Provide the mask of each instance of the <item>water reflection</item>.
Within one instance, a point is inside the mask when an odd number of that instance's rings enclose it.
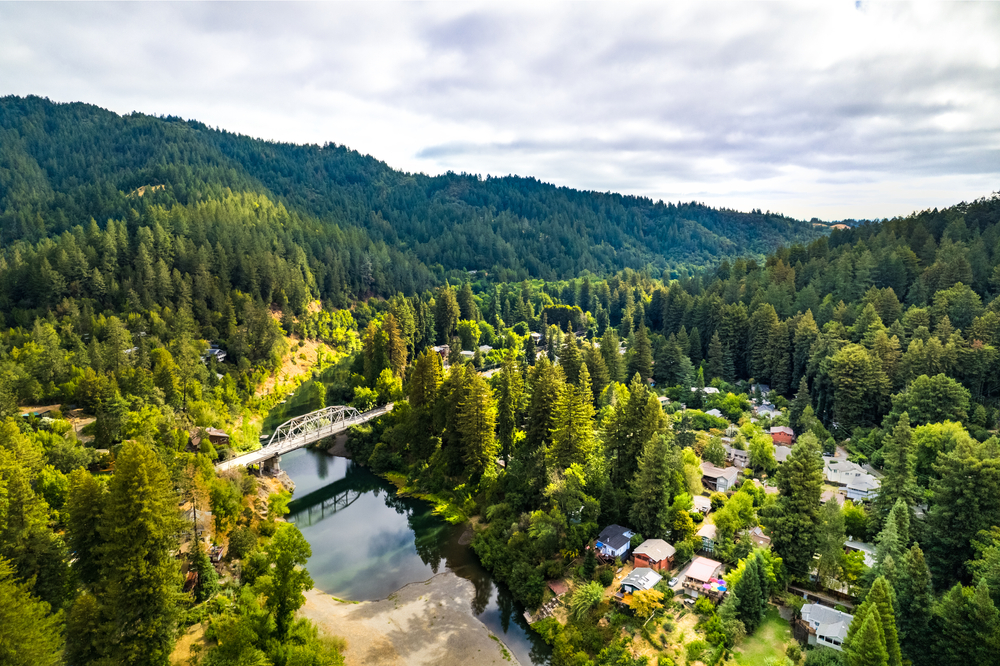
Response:
[[[473,583],[475,591],[471,609],[491,631],[500,636],[522,664],[550,664],[548,646],[527,626],[520,608],[505,587],[496,585],[468,546],[458,543],[466,527],[450,525],[432,513],[427,502],[395,495],[394,486],[344,458],[333,458],[317,450],[303,449],[282,457],[281,466],[297,484],[288,519],[297,524],[313,548],[308,568],[317,587],[335,596],[355,600],[382,599],[408,583],[422,581],[440,572],[450,570]]]

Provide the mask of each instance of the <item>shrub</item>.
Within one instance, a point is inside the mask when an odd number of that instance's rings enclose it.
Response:
[[[601,585],[606,588],[610,586],[614,581],[614,572],[611,568],[605,567],[600,570],[598,575],[598,579]]]
[[[786,655],[792,662],[796,664],[800,661],[802,653],[801,647],[796,643],[792,643],[786,650]]]
[[[710,495],[710,499],[712,510],[717,510],[723,507],[727,501],[727,497],[725,493],[719,492],[714,492]]]
[[[591,582],[576,589],[572,596],[570,606],[573,616],[577,619],[582,619],[588,611],[599,603],[603,597],[604,588],[595,582]]]

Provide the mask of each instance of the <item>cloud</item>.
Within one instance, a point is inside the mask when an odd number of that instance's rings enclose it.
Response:
[[[1000,186],[1000,4],[714,3],[676,4],[591,3],[477,4],[463,3],[201,4],[0,4],[0,94],[41,94],[59,101],[86,101],[123,113],[134,110],[196,118],[214,126],[275,140],[345,144],[410,171],[530,175],[562,185],[743,208],[779,210],[800,217],[879,217],[976,198]]]

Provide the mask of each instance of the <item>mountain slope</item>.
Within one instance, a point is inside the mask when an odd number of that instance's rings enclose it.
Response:
[[[551,278],[572,276],[585,269],[601,274],[622,268],[702,266],[728,255],[767,253],[781,244],[807,241],[820,235],[808,224],[778,215],[714,209],[696,204],[662,204],[644,198],[558,188],[529,177],[481,178],[450,173],[434,177],[395,171],[380,161],[341,146],[296,145],[264,141],[213,129],[199,122],[134,114],[123,117],[87,104],[56,104],[40,98],[4,97],[0,107],[0,240],[35,239],[61,232],[92,217],[101,222],[110,217],[126,220],[131,209],[157,205],[187,204],[222,196],[226,189],[254,192],[277,198],[289,208],[324,221],[362,228],[374,240],[410,250],[423,264],[440,264],[446,269],[501,269],[511,277],[522,274]]]

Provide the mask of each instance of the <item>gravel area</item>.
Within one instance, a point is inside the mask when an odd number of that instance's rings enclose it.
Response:
[[[407,666],[466,666],[477,665],[519,666],[516,658],[505,649],[501,640],[490,632],[472,613],[473,584],[447,571],[424,582],[408,584],[384,600],[356,603],[342,602],[313,588],[306,593],[306,603],[299,612],[329,634],[342,637],[348,642],[344,654],[347,666],[378,665]]]

